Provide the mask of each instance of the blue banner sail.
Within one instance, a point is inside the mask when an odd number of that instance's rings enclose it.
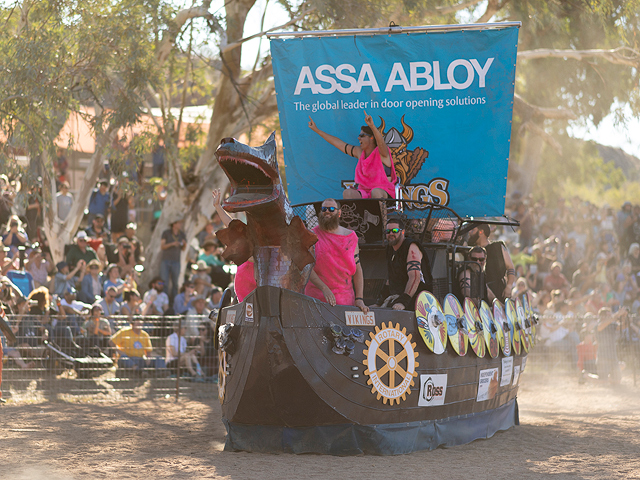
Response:
[[[283,142],[289,197],[293,203],[311,202],[330,197],[341,198],[344,187],[353,181],[357,160],[332,146],[309,128],[309,117],[324,131],[352,145],[358,145],[358,135],[366,113],[371,115],[391,150],[397,175],[404,188],[404,198],[429,201],[447,206],[464,216],[495,216],[504,214],[513,103],[518,32],[517,26],[498,29],[401,34],[271,39],[271,49]]]

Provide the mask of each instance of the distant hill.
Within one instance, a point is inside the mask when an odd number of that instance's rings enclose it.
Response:
[[[627,153],[619,148],[596,144],[599,153],[605,162],[612,162],[623,171],[625,175],[629,180],[636,181],[640,180],[640,159]]]

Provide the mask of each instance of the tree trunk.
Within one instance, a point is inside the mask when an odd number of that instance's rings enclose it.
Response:
[[[51,177],[43,182],[43,188],[47,190],[43,192],[45,198],[49,198],[52,200],[43,202],[43,222],[44,232],[49,244],[52,257],[56,264],[64,259],[64,249],[65,245],[73,243],[75,233],[79,227],[84,215],[84,211],[89,202],[90,197],[104,163],[106,147],[110,144],[113,136],[110,129],[97,137],[95,149],[83,178],[79,191],[75,197],[70,211],[64,222],[57,216],[57,204],[55,199],[56,189],[55,179]],[[44,163],[49,164],[46,160],[47,152],[43,152]]]

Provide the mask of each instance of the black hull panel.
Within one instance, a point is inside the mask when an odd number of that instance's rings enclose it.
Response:
[[[381,400],[368,382],[365,350],[367,345],[359,342],[351,356],[332,352],[333,340],[329,328],[331,324],[345,325],[345,312],[354,311],[354,307],[331,306],[297,293],[272,287],[259,287],[240,304],[223,310],[223,323],[233,323],[232,347],[226,349],[227,373],[221,386],[223,417],[228,430],[227,448],[252,451],[329,453],[343,455],[356,453],[391,454],[465,443],[478,438],[486,438],[517,423],[517,381],[500,386],[490,399],[478,398],[480,372],[496,368],[501,376],[503,358],[479,358],[470,351],[463,357],[458,356],[449,345],[443,354],[437,355],[428,350],[418,331],[415,313],[382,309],[375,309],[376,327],[392,324],[409,337],[417,353],[414,382],[402,400],[395,404]],[[441,405],[425,405],[425,381],[436,377],[446,379],[446,394]],[[511,357],[514,367],[522,367],[526,357]],[[375,328],[360,326],[367,340]]]

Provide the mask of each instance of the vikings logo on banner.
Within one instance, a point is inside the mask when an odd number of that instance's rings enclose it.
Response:
[[[514,26],[495,29],[425,33],[270,39],[283,141],[289,196],[293,203],[302,203],[330,197],[341,198],[343,188],[353,183],[357,160],[334,147],[309,128],[310,116],[319,129],[351,145],[357,146],[361,126],[365,124],[365,112],[371,115],[391,151],[397,176],[403,187],[403,198],[425,201],[448,206],[464,216],[494,216],[503,214],[508,166],[518,29]],[[418,207],[409,203],[409,209]]]

